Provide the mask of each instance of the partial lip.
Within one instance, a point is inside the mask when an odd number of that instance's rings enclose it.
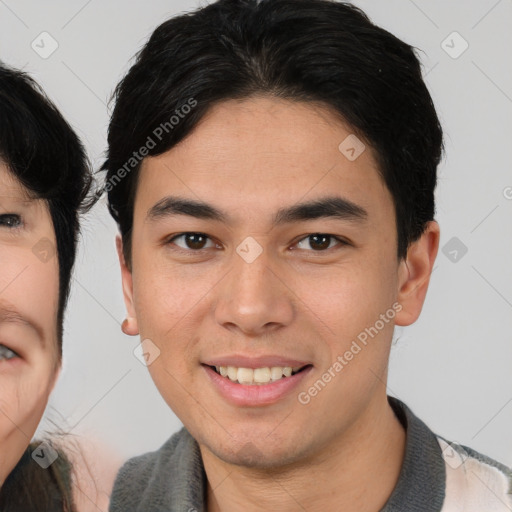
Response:
[[[203,362],[203,364],[210,366],[224,367],[231,366],[241,368],[248,368],[252,369],[269,367],[289,367],[296,368],[311,365],[311,363],[277,355],[270,355],[254,357],[238,355],[229,355],[210,359]]]

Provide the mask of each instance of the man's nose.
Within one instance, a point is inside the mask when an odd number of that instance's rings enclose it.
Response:
[[[278,329],[291,323],[294,315],[293,295],[283,281],[276,266],[272,264],[264,251],[253,260],[246,260],[238,254],[233,255],[233,268],[222,281],[219,291],[219,298],[216,304],[215,316],[217,323],[231,330],[237,330],[247,336],[259,336]]]

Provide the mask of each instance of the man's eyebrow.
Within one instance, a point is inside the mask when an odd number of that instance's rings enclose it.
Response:
[[[369,216],[365,209],[349,200],[336,196],[331,196],[304,203],[300,203],[286,208],[279,209],[273,219],[273,225],[331,217],[346,220],[364,220]],[[159,201],[148,211],[147,220],[155,220],[163,217],[177,215],[185,215],[200,219],[212,220],[227,223],[230,219],[228,215],[212,205],[201,201],[173,196],[167,196]]]
[[[278,224],[331,217],[343,220],[356,220],[360,221],[364,220],[369,216],[365,209],[349,200],[336,196],[331,196],[304,203],[300,203],[291,207],[280,209],[277,213],[274,219],[274,224]]]
[[[177,215],[185,215],[201,219],[215,220],[221,222],[226,222],[228,219],[227,215],[211,205],[200,201],[182,198],[174,196],[167,196],[159,201],[148,211],[147,220],[155,220],[162,217]]]

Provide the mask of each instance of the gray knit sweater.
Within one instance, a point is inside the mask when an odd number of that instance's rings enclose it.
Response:
[[[512,473],[510,469],[466,447],[449,443],[436,435],[400,401],[390,397],[390,404],[407,431],[405,456],[398,483],[381,512],[512,512]],[[159,450],[129,460],[121,469],[116,479],[111,499],[110,512],[204,512],[206,478],[198,445],[184,427],[169,439]]]

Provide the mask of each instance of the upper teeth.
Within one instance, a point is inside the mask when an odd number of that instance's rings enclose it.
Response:
[[[264,384],[279,380],[284,377],[290,377],[294,373],[298,371],[301,367],[266,367],[253,369],[240,367],[226,366],[216,366],[215,368],[217,372],[224,377],[228,377],[231,381],[240,383],[241,384]]]

